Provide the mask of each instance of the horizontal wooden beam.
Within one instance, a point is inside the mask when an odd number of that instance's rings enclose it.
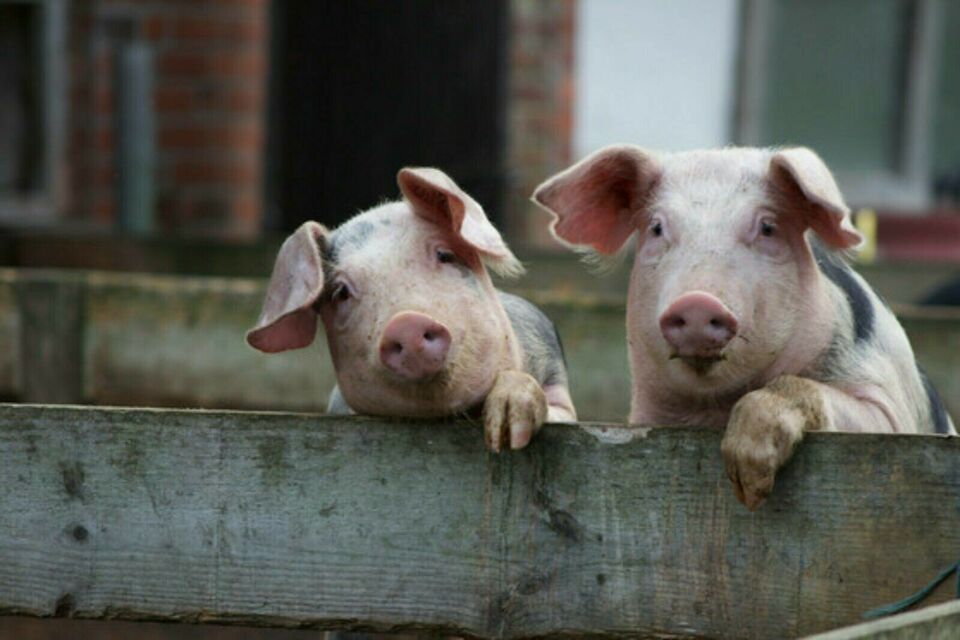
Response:
[[[311,347],[269,356],[247,346],[242,337],[259,313],[266,284],[264,280],[154,276],[97,272],[17,271],[0,269],[0,344],[22,345],[21,349],[0,350],[0,398],[20,401],[270,410],[321,411],[336,379],[321,335]],[[592,420],[623,420],[629,412],[630,378],[627,364],[623,298],[543,290],[525,292],[556,323],[564,342],[571,378],[571,392],[581,418]],[[960,419],[960,310],[900,307],[896,309],[913,343],[919,359],[944,398],[955,420]],[[41,343],[47,347],[44,357],[33,357]]]
[[[857,622],[864,611],[911,594],[957,558],[960,547],[960,439],[929,436],[811,434],[782,474],[768,503],[752,514],[734,500],[719,459],[719,432],[686,428],[630,429],[608,425],[548,425],[527,450],[499,455],[485,453],[478,424],[403,422],[297,414],[0,405],[0,614],[217,622],[305,628],[400,629],[508,638],[561,634],[770,638],[795,637]],[[951,596],[946,585],[931,601]]]

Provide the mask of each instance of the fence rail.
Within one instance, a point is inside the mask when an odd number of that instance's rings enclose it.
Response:
[[[11,345],[0,349],[0,398],[30,402],[313,411],[322,410],[335,380],[323,338],[307,349],[272,355],[259,354],[244,343],[243,334],[258,315],[265,287],[263,280],[0,269],[0,345]],[[528,293],[557,324],[566,349],[573,395],[580,417],[597,420],[622,420],[628,413],[630,381],[626,355],[623,299],[548,290]],[[897,310],[913,344],[919,360],[939,389],[955,419],[960,419],[960,310],[901,307]]]
[[[610,425],[548,425],[527,450],[497,456],[484,452],[480,427],[469,423],[395,422],[298,414],[0,405],[0,614],[237,623],[284,627],[412,630],[509,638],[561,634],[773,638],[794,637],[857,622],[864,611],[912,593],[953,561],[960,550],[960,438],[814,433],[780,476],[770,501],[753,514],[736,502],[721,469],[718,432],[684,428],[630,430]],[[944,585],[931,601],[949,598],[952,585]]]

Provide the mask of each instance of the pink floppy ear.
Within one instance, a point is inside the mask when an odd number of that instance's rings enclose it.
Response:
[[[533,193],[533,200],[552,215],[551,232],[561,241],[575,245],[587,245],[603,254],[612,254],[618,251],[637,228],[645,214],[650,197],[660,178],[661,170],[651,155],[633,145],[612,145],[595,152],[571,167],[542,183]]]
[[[254,348],[269,353],[305,347],[311,344],[315,336],[317,325],[316,313],[311,307],[321,294],[324,283],[323,267],[320,248],[327,236],[326,228],[315,222],[306,222],[284,242],[278,254],[259,319],[255,327],[246,334],[246,341]]]
[[[840,249],[846,249],[857,246],[864,238],[852,225],[849,210],[831,173],[820,157],[808,148],[798,147],[782,150],[773,155],[769,168],[771,182],[783,198],[803,216],[804,223],[811,228],[830,246]]]
[[[496,229],[487,218],[481,206],[442,171],[432,168],[408,168],[400,169],[397,178],[398,185],[404,197],[410,204],[415,214],[452,232],[484,257],[491,268],[501,273],[514,273],[522,268]]]

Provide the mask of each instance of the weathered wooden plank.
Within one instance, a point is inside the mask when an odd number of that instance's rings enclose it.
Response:
[[[11,399],[20,394],[21,389],[20,372],[21,368],[20,363],[20,316],[12,282],[6,281],[0,274],[0,346],[0,370],[0,398],[6,398]]]
[[[527,637],[552,633],[751,638],[794,637],[857,622],[864,611],[912,592],[955,560],[960,544],[960,438],[815,433],[781,475],[770,502],[753,514],[735,501],[721,470],[718,432],[692,429],[626,430],[614,427],[550,426],[523,452],[495,456],[484,452],[480,426],[295,415],[0,405],[0,568],[0,613],[230,622],[297,627],[404,628],[493,637]],[[933,596],[934,602],[949,596],[947,587]]]
[[[807,640],[953,640],[960,638],[960,600],[950,602],[895,616],[839,629],[808,637]]]
[[[83,401],[83,379],[84,296],[85,290],[83,280],[77,276],[39,272],[21,275],[15,282],[16,301],[19,311],[19,361],[21,368],[22,397],[27,402],[78,403]]]

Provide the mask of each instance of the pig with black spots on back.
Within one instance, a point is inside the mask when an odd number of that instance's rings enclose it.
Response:
[[[754,510],[772,491],[776,471],[786,462],[807,430],[955,434],[955,429],[938,396],[915,361],[909,342],[898,321],[862,278],[846,264],[844,253],[862,240],[851,223],[849,211],[826,164],[808,148],[763,149],[737,148],[660,154],[627,144],[603,148],[539,186],[533,200],[553,215],[552,231],[560,241],[611,256],[630,243],[636,247],[627,300],[627,329],[632,381],[631,423],[699,424],[725,428],[721,452],[737,498]]]
[[[562,347],[554,326],[531,302],[495,289],[486,268],[504,275],[517,275],[523,270],[479,205],[439,169],[406,167],[397,176],[403,199],[364,211],[331,232],[316,222],[307,222],[286,240],[278,255],[259,320],[247,336],[249,345],[268,353],[309,346],[315,337],[318,315],[323,324],[338,382],[331,395],[328,412],[417,417],[432,417],[481,412],[489,449],[524,448],[543,422],[574,421],[577,417],[569,393]]]

